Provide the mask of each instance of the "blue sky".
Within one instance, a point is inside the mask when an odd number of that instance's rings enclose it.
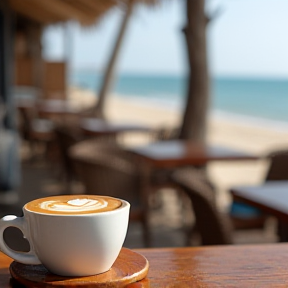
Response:
[[[212,75],[221,76],[274,77],[288,78],[288,0],[207,0],[207,7],[208,13],[216,9],[220,11],[219,15],[208,27],[207,32],[209,67]],[[185,23],[185,0],[167,0],[157,7],[151,8],[140,6],[136,7],[126,34],[117,66],[118,72],[150,74],[184,74],[187,69],[185,43],[181,30]],[[114,11],[106,16],[99,25],[87,28],[81,28],[77,23],[70,23],[69,27],[71,43],[70,47],[71,63],[74,68],[87,68],[102,71],[106,65],[122,15],[122,11]],[[45,54],[47,59],[60,59],[64,57],[63,51],[65,35],[63,26],[53,26],[48,28],[44,36]]]

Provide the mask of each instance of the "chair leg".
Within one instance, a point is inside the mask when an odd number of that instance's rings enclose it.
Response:
[[[187,229],[186,230],[185,232],[186,236],[186,241],[185,245],[188,246],[192,246],[192,237],[196,235],[197,233],[197,229],[196,225],[193,225]]]
[[[150,230],[149,220],[147,215],[144,215],[142,221],[141,220],[143,231],[143,236],[144,246],[146,247],[150,247],[152,246],[151,239],[151,228]]]
[[[279,237],[279,242],[287,242],[288,240],[288,225],[285,223],[281,221],[278,221],[277,233]]]

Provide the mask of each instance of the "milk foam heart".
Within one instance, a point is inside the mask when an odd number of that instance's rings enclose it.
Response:
[[[87,199],[80,199],[76,198],[78,199],[74,199],[67,201],[68,204],[74,206],[91,206],[99,202],[97,200]]]

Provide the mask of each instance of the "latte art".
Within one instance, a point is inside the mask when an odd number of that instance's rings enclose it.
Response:
[[[68,204],[74,206],[89,206],[94,205],[100,201],[89,199],[77,199],[79,198],[67,201]],[[105,202],[106,204],[107,206],[107,202]]]
[[[108,206],[108,202],[103,199],[99,200],[87,199],[73,199],[66,202],[59,201],[55,200],[47,201],[43,202],[39,205],[41,209],[52,211],[73,212],[81,212],[95,210],[101,209]]]
[[[35,212],[47,214],[56,214],[71,215],[97,213],[110,211],[119,208],[122,204],[121,200],[114,198],[106,196],[90,195],[63,195],[59,196],[56,196],[39,199],[30,202],[25,205],[25,209]]]

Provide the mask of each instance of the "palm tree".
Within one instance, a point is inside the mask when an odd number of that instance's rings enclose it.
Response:
[[[99,93],[97,102],[95,108],[93,108],[93,115],[99,118],[105,118],[105,114],[104,111],[107,100],[108,95],[110,91],[114,77],[114,72],[117,59],[120,52],[121,45],[131,16],[134,4],[134,1],[130,0],[127,3],[125,12],[122,23],[119,27],[119,31],[110,57],[108,62]]]
[[[183,30],[187,45],[188,62],[189,64],[187,95],[187,101],[184,112],[180,134],[180,139],[189,139],[201,142],[205,142],[207,116],[207,112],[209,101],[209,80],[207,60],[206,28],[208,21],[205,12],[205,0],[186,0],[187,24]]]
[[[183,30],[186,41],[189,67],[188,74],[187,101],[181,127],[180,134],[180,139],[189,139],[201,142],[205,142],[207,116],[207,112],[209,101],[209,80],[207,60],[206,37],[206,27],[208,22],[208,18],[205,13],[205,0],[186,0],[186,5],[187,25]],[[129,20],[134,2],[133,0],[128,0],[126,6],[126,10],[120,30],[106,70],[100,91],[98,100],[93,114],[97,117],[105,118],[104,111],[105,105],[113,79],[113,72],[116,60],[119,53],[121,42]]]

